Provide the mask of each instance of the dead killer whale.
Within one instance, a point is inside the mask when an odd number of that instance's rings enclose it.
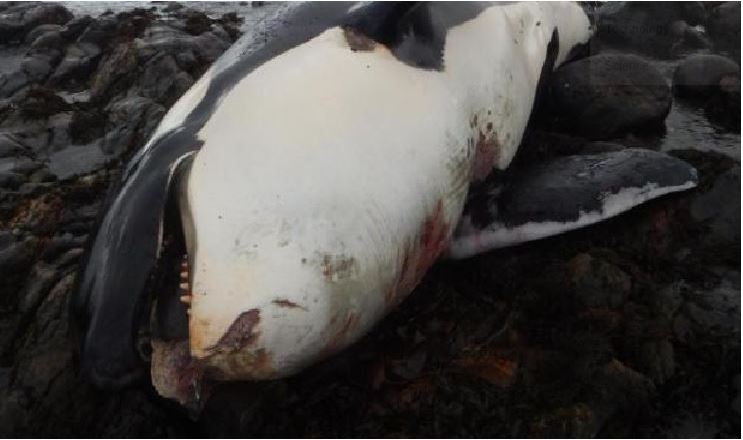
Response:
[[[330,3],[284,4],[229,49],[169,111],[150,140],[127,164],[86,254],[72,306],[81,332],[81,371],[87,378],[102,387],[121,387],[142,376],[150,363],[152,381],[160,394],[188,405],[204,399],[202,384],[211,380],[255,380],[285,377],[352,344],[413,290],[430,266],[441,256],[460,258],[582,227],[618,214],[655,197],[696,186],[696,170],[680,160],[658,152],[636,149],[561,158],[533,165],[492,190],[485,185],[492,173],[507,169],[519,145],[543,79],[590,38],[589,21],[579,6],[571,3]]]

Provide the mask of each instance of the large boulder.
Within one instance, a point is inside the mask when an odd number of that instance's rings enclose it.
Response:
[[[659,71],[646,61],[636,55],[614,54],[600,54],[571,63],[558,69],[550,80],[548,91],[548,105],[551,115],[553,127],[559,131],[570,132],[592,139],[604,139],[630,132],[636,132],[661,126],[671,107],[671,89]]]
[[[709,32],[717,46],[722,49],[729,50],[740,55],[740,50],[741,28],[740,22],[741,14],[741,6],[740,2],[727,2],[712,10],[709,18],[708,27]]]
[[[734,62],[729,59],[719,55],[708,55],[701,54],[688,57],[677,67],[674,73],[673,84],[674,93],[678,96],[705,109],[705,113],[710,120],[732,131],[740,131],[740,67]]]
[[[675,94],[681,97],[706,99],[719,89],[720,81],[725,77],[740,77],[740,68],[736,63],[729,59],[720,55],[704,54],[696,54],[688,57],[678,65],[674,73],[673,82],[673,89]]]
[[[31,2],[29,3],[20,3],[6,8],[0,16],[0,43],[5,43],[15,41],[22,41],[28,32],[40,25],[51,24],[63,25],[72,19],[72,15],[64,6],[54,3],[41,3]]]
[[[628,48],[666,58],[671,58],[685,50],[709,46],[709,41],[694,26],[706,24],[707,12],[700,2],[629,2],[608,2],[597,9],[595,15],[598,41]]]

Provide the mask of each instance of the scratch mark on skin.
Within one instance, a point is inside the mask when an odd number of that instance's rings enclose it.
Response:
[[[248,311],[241,313],[235,320],[216,344],[206,349],[214,354],[217,353],[229,353],[238,351],[246,346],[255,342],[260,333],[254,331],[255,326],[260,322],[260,313],[258,309],[252,309]]]
[[[353,329],[357,327],[359,323],[359,317],[355,312],[350,312],[346,317],[346,319],[341,328],[334,334],[330,337],[328,342],[321,352],[320,357],[324,358],[334,353],[344,346],[344,344],[347,340],[349,334],[351,334]],[[334,316],[334,319],[330,322],[335,322],[338,316]]]
[[[443,203],[439,199],[434,210],[423,222],[418,236],[411,244],[404,245],[399,275],[396,281],[384,292],[386,306],[391,307],[397,304],[407,294],[413,290],[446,247],[448,242],[448,224],[444,219]]]
[[[307,311],[307,308],[303,307],[296,303],[286,299],[276,299],[272,301],[274,305],[285,308],[298,308]]]

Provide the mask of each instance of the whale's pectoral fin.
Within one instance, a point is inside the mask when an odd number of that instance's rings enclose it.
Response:
[[[560,157],[525,169],[510,170],[501,178],[473,191],[469,198],[460,223],[451,242],[448,254],[451,258],[464,258],[496,248],[505,247],[558,234],[583,227],[617,215],[649,200],[671,193],[685,190],[697,186],[697,173],[694,168],[681,160],[663,153],[641,149],[628,149],[597,154]]]
[[[72,312],[82,336],[81,367],[83,375],[101,387],[119,387],[130,383],[146,371],[138,345],[140,329],[149,324],[150,287],[161,258],[165,221],[174,216],[165,212],[178,207],[171,200],[171,185],[196,149],[202,144],[186,131],[168,133],[156,143],[136,156],[124,172],[117,190],[109,199],[96,236],[86,254],[85,261],[78,278],[78,285],[71,302]]]

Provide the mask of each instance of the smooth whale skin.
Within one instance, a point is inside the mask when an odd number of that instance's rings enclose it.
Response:
[[[451,256],[468,256],[506,243],[513,244],[496,214],[489,225],[459,225],[469,191],[496,170],[507,169],[521,141],[543,76],[567,59],[574,48],[589,41],[589,19],[574,3],[343,3],[283,4],[277,13],[240,40],[170,109],[151,139],[129,165],[92,244],[73,306],[83,325],[82,361],[84,373],[99,385],[121,385],[142,371],[135,347],[148,304],[155,295],[157,316],[182,314],[188,329],[164,330],[170,318],[159,318],[152,342],[152,382],[162,395],[186,403],[201,399],[203,380],[253,380],[285,377],[344,348],[359,338],[413,290],[431,265],[448,249]],[[630,153],[628,157],[592,158],[588,165],[613,160],[623,163],[623,178],[606,179],[608,172],[583,181],[596,187],[590,192],[567,186],[570,197],[605,197],[624,183],[649,188],[627,203],[612,203],[611,216],[649,198],[694,186],[691,168],[663,155]],[[171,215],[185,239],[186,259],[182,265],[183,310],[170,306],[178,292],[151,292],[153,275],[169,270],[163,262]],[[533,195],[552,178],[569,182],[578,165],[570,165],[565,172],[559,162],[537,171],[514,187],[530,208],[535,200],[550,212],[550,200]],[[650,173],[684,171],[679,178],[666,178],[646,187],[647,175],[626,170],[645,159],[657,164]],[[568,219],[575,228],[606,217],[598,214],[589,221]],[[580,209],[583,203],[558,203],[557,209]],[[570,229],[559,224],[536,238]],[[179,213],[168,215],[167,204],[177,204]]]
[[[263,64],[238,82],[198,134],[204,141],[182,186],[181,208],[192,232],[187,235],[191,272],[190,353],[212,376],[223,380],[266,379],[288,376],[355,341],[410,292],[446,247],[459,219],[471,181],[483,179],[494,168],[505,168],[513,157],[528,120],[550,42],[559,39],[555,63],[563,62],[572,47],[589,39],[589,22],[579,6],[567,3],[486,5],[470,18],[447,30],[441,54],[441,68],[424,68],[402,61],[396,51],[337,26]],[[433,24],[450,16],[453,5],[423,4]]]

